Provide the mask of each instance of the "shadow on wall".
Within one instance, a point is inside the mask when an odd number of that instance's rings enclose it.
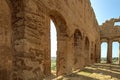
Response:
[[[9,48],[4,46],[0,46],[0,80],[9,80],[10,78],[10,76],[12,68],[12,55],[10,53],[10,49]]]

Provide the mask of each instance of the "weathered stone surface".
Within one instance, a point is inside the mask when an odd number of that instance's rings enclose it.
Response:
[[[99,46],[94,46],[100,42],[100,35],[97,21],[89,0],[0,0],[0,16],[0,29],[0,61],[1,59],[0,66],[1,66],[0,71],[1,71],[0,76],[2,75],[1,79],[4,80],[43,80],[43,78],[51,74],[50,48],[50,19],[52,19],[55,24],[57,32],[57,71],[56,73],[59,77],[59,75],[63,75],[70,74],[73,70],[80,69],[87,65],[92,64],[97,60],[99,61],[99,53],[96,53],[96,51],[99,51]],[[9,68],[3,67],[3,66],[8,65],[10,66],[7,67],[13,67],[8,69]],[[5,75],[8,75],[8,73],[10,78],[5,78]],[[6,61],[6,64],[2,63]],[[9,64],[9,60],[10,61],[10,65]],[[4,58],[1,57],[4,56]]]
[[[118,41],[118,39],[120,35],[119,32],[120,32],[120,26],[118,25],[118,26],[113,25],[115,24],[115,22],[120,22],[120,18],[117,19],[114,19],[114,18],[111,19],[110,20],[108,20],[105,22],[100,26],[100,35],[101,35],[101,40],[103,40],[104,41],[105,39],[107,40],[107,39],[112,39],[113,41]],[[104,40],[103,39],[104,39]]]
[[[6,46],[0,46],[0,79],[5,80],[9,80],[10,78],[11,73],[12,69],[12,56],[10,50],[10,48]]]

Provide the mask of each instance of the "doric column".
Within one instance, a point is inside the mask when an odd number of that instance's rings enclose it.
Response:
[[[97,52],[98,52],[97,58],[98,57],[97,63],[100,63],[101,61],[101,46],[102,42],[100,42],[98,46]]]
[[[110,40],[108,40],[108,44],[107,53],[107,63],[112,63],[112,41]]]

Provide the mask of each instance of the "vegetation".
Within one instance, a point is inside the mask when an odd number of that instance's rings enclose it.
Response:
[[[52,57],[51,60],[51,69],[52,71],[56,71],[56,57]]]
[[[52,57],[51,60],[51,69],[52,71],[56,71],[56,57]],[[113,59],[112,57],[112,63],[114,64],[118,64],[118,57],[114,57]],[[106,63],[107,59],[104,57],[101,58],[101,63]]]
[[[119,58],[118,57],[114,57],[113,59],[112,57],[112,63],[115,64],[119,64]]]
[[[104,57],[101,58],[101,63],[106,63],[107,59]]]
[[[118,64],[118,57],[114,57],[113,59],[112,57],[112,63],[114,64]],[[106,63],[107,59],[104,57],[101,58],[101,63]]]

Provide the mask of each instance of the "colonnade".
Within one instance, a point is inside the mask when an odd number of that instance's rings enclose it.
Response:
[[[107,51],[107,63],[112,63],[112,44],[113,40],[108,40],[107,43],[108,44]],[[119,46],[119,59],[118,57],[119,61],[119,65],[120,63],[120,42],[118,40]],[[100,52],[101,52],[101,51],[100,50]]]

